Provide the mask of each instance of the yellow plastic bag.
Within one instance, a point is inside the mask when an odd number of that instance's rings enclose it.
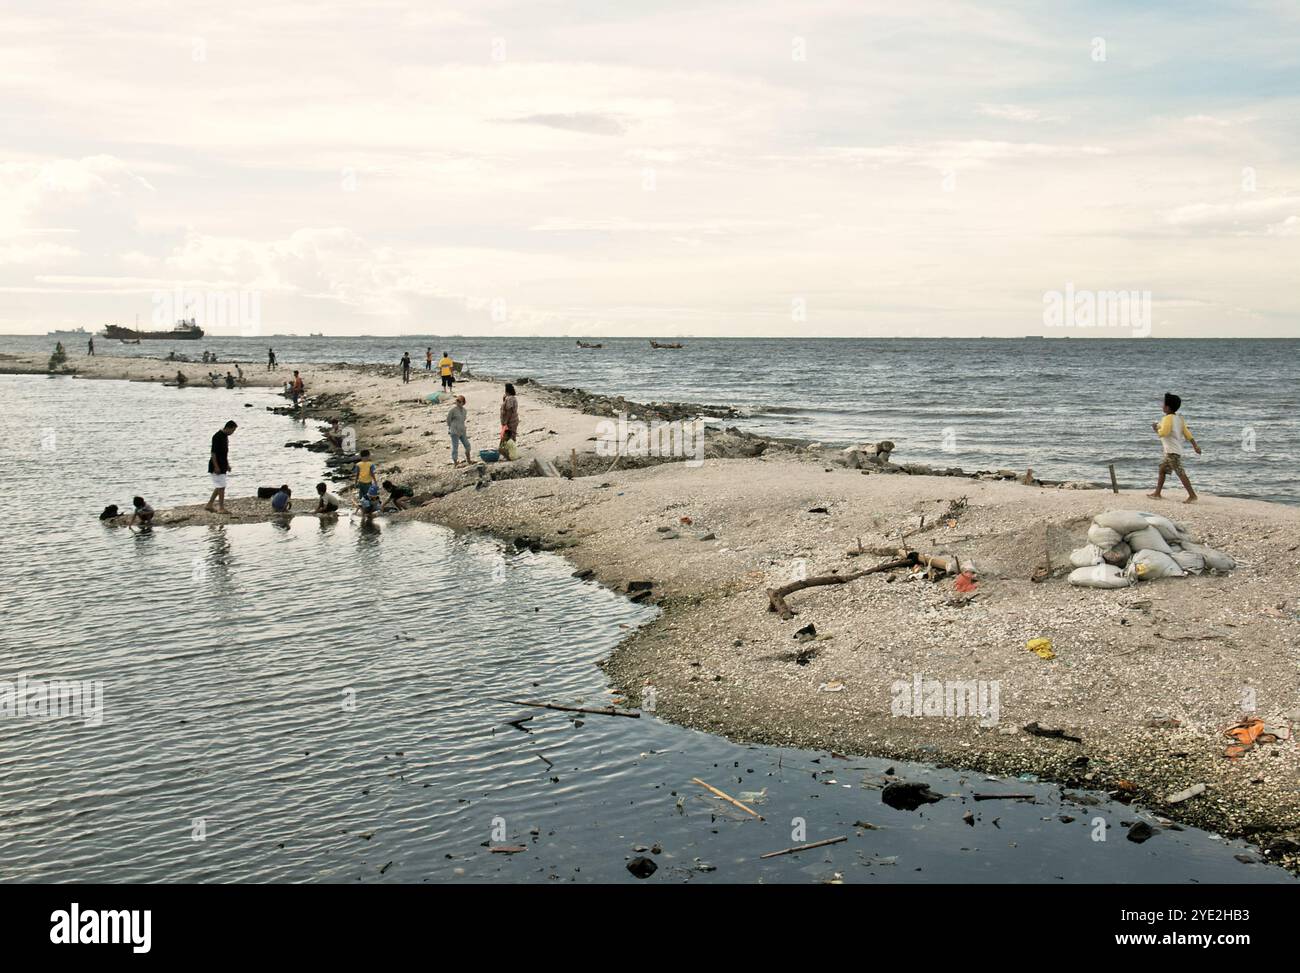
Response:
[[[1043,659],[1050,660],[1055,658],[1055,654],[1052,648],[1052,643],[1050,638],[1034,638],[1027,642],[1026,648]]]

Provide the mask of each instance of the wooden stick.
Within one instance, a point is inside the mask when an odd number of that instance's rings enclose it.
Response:
[[[917,563],[919,554],[910,555],[881,563],[864,571],[854,571],[850,574],[842,575],[823,575],[818,578],[806,578],[801,581],[793,581],[778,588],[767,588],[767,611],[774,611],[785,623],[794,617],[794,612],[785,602],[784,597],[807,588],[819,588],[826,584],[846,584],[863,576],[877,574],[881,571],[892,571],[898,567],[910,567]]]
[[[1113,463],[1108,465],[1109,472],[1113,493],[1118,495],[1119,491],[1114,465]]]
[[[636,711],[623,711],[613,707],[603,708],[585,708],[538,702],[500,699],[492,699],[498,702],[569,712],[574,712],[586,714],[620,716],[635,718],[639,718],[641,714]]]
[[[577,473],[577,467],[576,448],[571,450],[571,472],[570,479],[572,480],[576,479]]]
[[[768,589],[769,603],[769,610],[777,613],[782,620],[790,620],[795,614],[784,600],[787,596],[805,588],[845,583],[867,575],[913,565],[917,562],[917,555],[909,555],[900,558],[884,562],[868,569],[844,575],[834,575],[820,576],[790,583],[779,588]]]
[[[1030,800],[1036,799],[1036,795],[1030,794],[980,794],[978,793],[973,795],[973,799],[977,801],[1001,799]]]
[[[759,814],[751,808],[698,778],[692,778],[692,782],[701,786],[713,793],[715,795],[725,800],[759,820],[764,820],[763,816]]]
[[[781,850],[760,855],[760,859],[765,859],[799,852],[839,843],[847,841],[847,836],[838,836],[838,837],[792,847]]]

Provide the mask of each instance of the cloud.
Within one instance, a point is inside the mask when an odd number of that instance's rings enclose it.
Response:
[[[1043,112],[1038,109],[1011,104],[993,104],[981,103],[976,108],[977,114],[1004,120],[1029,123],[1040,122],[1062,122],[1068,120],[1068,116],[1064,115]]]
[[[625,124],[614,116],[597,113],[572,112],[561,114],[536,114],[508,120],[516,124],[538,125],[563,130],[598,135],[623,135],[627,130]]]
[[[398,0],[227,5],[219,17],[150,0],[103,10],[85,0],[0,12],[0,108],[6,120],[6,153],[0,157],[0,291],[0,330],[29,330],[147,312],[150,291],[180,286],[262,291],[264,315],[277,331],[389,332],[438,330],[750,333],[1024,333],[1025,296],[1070,280],[1151,290],[1185,334],[1215,327],[1225,307],[1244,320],[1295,321],[1300,299],[1291,289],[1300,178],[1296,49],[1300,20],[1280,6],[1232,3],[1179,20],[1140,9],[1109,10],[1102,26],[1086,10],[871,0],[719,0],[710,4],[602,5],[565,9],[506,0],[440,4],[424,12]],[[1109,39],[1107,62],[1093,62],[1088,43],[1099,31]],[[811,309],[807,323],[792,324],[789,305],[796,295]],[[1239,192],[1247,171],[1260,194]]]
[[[1254,197],[1218,203],[1197,203],[1181,206],[1168,213],[1168,224],[1183,229],[1235,234],[1273,234],[1290,235],[1300,214],[1300,194],[1265,197]]]

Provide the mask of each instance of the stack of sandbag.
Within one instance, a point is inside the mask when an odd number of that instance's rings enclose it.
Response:
[[[1074,570],[1068,578],[1069,583],[1078,586],[1108,588],[1126,587],[1136,582],[1205,572],[1228,572],[1236,567],[1235,561],[1226,554],[1198,544],[1184,527],[1158,514],[1137,511],[1115,510],[1096,515],[1088,531],[1088,544],[1072,552],[1070,557]]]

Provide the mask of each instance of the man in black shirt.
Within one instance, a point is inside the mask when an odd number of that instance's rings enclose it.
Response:
[[[230,466],[228,458],[228,438],[237,428],[236,422],[230,420],[212,436],[210,457],[208,467],[214,489],[205,508],[208,512],[227,513],[225,505],[225,494]],[[215,502],[218,508],[212,507]]]

